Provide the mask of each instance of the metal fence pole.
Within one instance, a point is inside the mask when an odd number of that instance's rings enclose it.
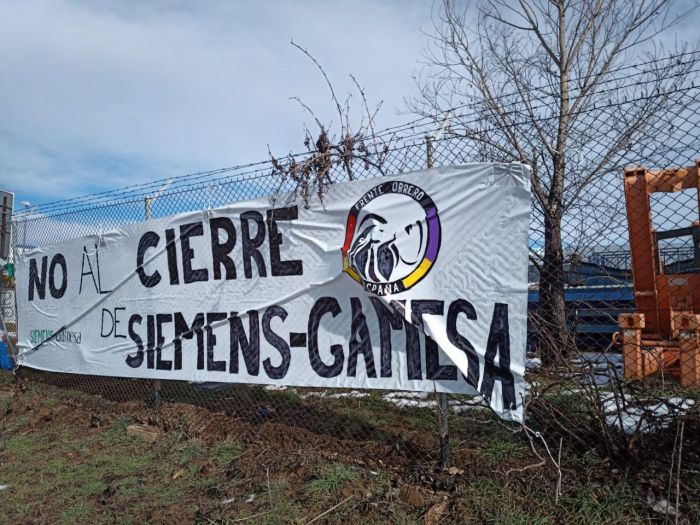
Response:
[[[662,450],[669,436],[655,430],[677,417],[696,425],[700,417],[694,391],[686,391],[666,377],[627,379],[624,347],[610,348],[610,331],[628,329],[617,315],[637,315],[630,256],[630,229],[648,227],[648,213],[642,225],[628,220],[621,166],[684,166],[695,158],[700,126],[700,87],[681,88],[672,92],[691,100],[678,112],[668,111],[668,118],[644,123],[643,141],[625,147],[592,178],[581,179],[580,196],[560,220],[567,258],[564,285],[576,291],[577,301],[566,301],[572,314],[570,331],[575,343],[566,359],[568,374],[537,357],[528,362],[529,414],[536,418],[541,431],[571,457],[587,459],[569,480],[575,492],[590,473],[588,458],[597,460],[590,467],[597,473],[601,463],[612,481],[631,480],[625,487],[625,502],[646,510],[652,497],[670,500],[664,490],[636,490],[635,476],[661,478],[679,470],[676,509],[692,521],[697,512],[688,504],[693,498],[690,469],[678,469],[679,447],[648,460],[648,445]],[[290,385],[282,393],[268,387],[239,385],[219,392],[182,381],[168,382],[168,398],[232,415],[247,431],[266,419],[290,431],[289,446],[308,442],[308,435],[322,435],[325,448],[338,454],[337,462],[355,461],[355,453],[341,450],[350,438],[358,445],[395,442],[399,463],[443,468],[451,464],[451,444],[469,440],[472,403],[434,390],[425,399],[389,397],[375,391],[367,401],[340,402],[320,388],[300,388]],[[27,244],[36,246],[95,234],[97,228],[117,228],[127,224],[164,216],[275,194],[293,185],[268,161],[174,178],[174,190],[165,194],[158,181],[33,207],[15,215],[13,233],[15,258]],[[377,171],[399,173],[469,162],[502,162],[511,159],[510,136],[522,137],[524,142],[539,140],[526,116],[516,106],[508,109],[512,124],[502,126],[482,117],[482,106],[459,107],[459,120],[447,135],[449,112],[440,128],[433,119],[421,120],[401,128],[386,130],[377,136],[388,143],[386,151],[370,157],[379,163],[355,164],[354,179],[377,177]],[[652,95],[642,95],[576,114],[584,128],[578,150],[582,173],[611,148],[621,114],[648,103]],[[54,372],[36,372],[23,367],[26,378],[66,388],[76,388],[119,401],[132,397],[142,399],[155,394],[156,407],[162,403],[161,381],[123,379]],[[532,263],[528,288],[528,350],[539,352],[549,343],[537,338],[548,320],[540,315],[540,283],[552,285],[551,276],[541,276],[538,268],[544,254],[544,213],[540,202],[533,200],[528,241]],[[657,218],[660,232],[694,228],[698,206],[696,193],[680,191],[660,195],[652,204],[652,217]],[[698,270],[694,249],[699,239],[685,234],[685,243],[653,243],[657,257],[649,266],[655,273],[660,269],[677,284],[678,273]],[[686,370],[695,363],[693,351],[687,349],[697,321],[679,301],[673,314],[669,307],[654,309],[673,319],[682,316],[695,324],[682,329]],[[523,444],[518,434],[498,433],[492,437],[519,452]],[[345,182],[349,177],[341,162],[327,174],[332,181]],[[486,410],[478,431],[487,433],[499,429]],[[651,433],[640,427],[630,435],[628,421],[636,421],[638,408]],[[428,418],[433,428],[427,438],[415,418]],[[556,126],[557,117],[543,115],[540,126]],[[455,446],[455,465],[471,455]],[[625,84],[620,76],[620,88],[639,92],[639,82]],[[569,419],[564,429],[552,414],[565,413]],[[644,469],[628,469],[627,456]],[[679,181],[678,172],[669,175],[671,188]],[[512,466],[530,464],[529,453]],[[655,366],[661,360],[652,355],[644,362]],[[414,476],[413,470],[398,471],[398,477]],[[629,354],[636,360],[639,345],[633,345]],[[655,416],[657,404],[669,413]],[[501,454],[506,462],[521,455]],[[6,324],[11,324],[11,314],[4,311]],[[640,436],[646,445],[632,446]],[[32,236],[28,231],[28,218],[32,217]],[[560,467],[553,449],[552,464]],[[699,163],[686,171],[697,173]],[[152,208],[160,197],[158,211]],[[295,156],[286,162],[299,162]]]
[[[154,402],[156,410],[160,410],[161,400],[161,379],[157,379],[153,381],[154,391]],[[144,214],[145,220],[150,220],[152,217],[152,207],[154,198],[152,196],[148,196],[144,198]]]
[[[450,451],[449,438],[449,431],[448,418],[449,412],[448,397],[446,393],[437,393],[437,397],[440,423],[440,447],[439,468],[446,468],[449,464]]]
[[[449,463],[449,457],[450,453],[449,446],[449,424],[448,420],[449,412],[449,407],[447,394],[443,393],[436,393],[439,417],[439,440],[440,444],[439,465],[440,468],[446,468]],[[428,168],[432,168],[434,151],[433,138],[431,135],[426,135],[425,139],[426,143],[426,164]]]

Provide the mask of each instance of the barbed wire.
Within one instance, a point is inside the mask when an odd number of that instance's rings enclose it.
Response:
[[[626,315],[635,310],[628,218],[621,168],[631,162],[662,167],[685,164],[699,154],[700,87],[691,82],[674,82],[681,74],[696,75],[696,67],[664,77],[662,96],[668,97],[669,109],[637,131],[635,143],[607,166],[603,177],[594,180],[561,220],[562,277],[565,288],[566,346],[557,346],[546,336],[553,320],[542,313],[539,290],[552,277],[534,262],[544,260],[546,242],[543,213],[532,205],[527,243],[533,263],[528,270],[528,311],[526,377],[528,387],[525,401],[528,425],[538,429],[569,458],[585,458],[585,464],[611,466],[628,476],[628,465],[644,463],[644,471],[655,483],[673,471],[673,461],[662,455],[672,451],[662,432],[653,435],[648,428],[660,429],[681,416],[696,428],[700,419],[698,390],[683,389],[664,375],[660,381],[629,382],[622,373],[636,364],[624,360],[633,353],[611,346],[611,334],[620,330],[618,314]],[[336,396],[321,389],[289,387],[283,392],[242,384],[210,390],[203,384],[164,380],[156,386],[149,380],[38,372],[22,367],[20,376],[121,400],[196,404],[258,423],[267,417],[283,428],[299,427],[328,437],[364,443],[390,443],[392,457],[402,456],[412,465],[436,463],[443,445],[442,427],[447,431],[453,452],[470,439],[477,417],[472,400],[460,395],[451,395],[446,410],[435,393],[395,396],[395,392],[342,392]],[[288,189],[268,160],[148,181],[37,206],[15,216],[13,247],[39,246],[105,231],[105,227],[146,220],[144,199],[171,182],[167,190],[159,193],[158,214],[169,215],[271,194]],[[384,170],[387,174],[486,159],[493,153],[480,147],[490,138],[514,127],[526,140],[531,132],[541,146],[534,127],[557,119],[557,115],[539,114],[534,119],[512,105],[507,122],[479,119],[476,104],[453,107],[458,124],[438,138],[425,136],[442,128],[441,119],[424,117],[420,126],[385,128],[379,135],[390,147]],[[578,110],[580,135],[566,155],[584,153],[580,165],[599,160],[600,149],[612,147],[617,120],[649,103],[659,95],[637,76],[620,76],[611,90],[626,90],[626,96],[599,96],[598,103]],[[697,202],[693,197],[674,205],[650,199],[651,216],[661,215],[661,231],[696,229]],[[660,261],[651,261],[669,272],[697,271],[697,245],[690,236],[677,245],[659,244]],[[358,160],[355,178],[377,176],[377,169]],[[639,504],[647,508],[649,483],[634,483],[641,488]],[[339,182],[350,178],[340,165],[331,173]],[[554,348],[562,357],[547,364],[543,356]],[[16,327],[15,303],[10,297],[8,317]],[[472,455],[452,456],[455,466],[472,460]],[[540,436],[524,426],[526,445]],[[313,158],[313,150],[280,159]],[[385,423],[374,417],[374,409],[392,416]],[[689,474],[698,466],[697,457],[683,467]],[[426,431],[423,421],[434,420],[436,431]],[[470,235],[465,229],[463,252],[469,250]],[[536,457],[552,457],[545,444]],[[573,166],[566,177],[580,175]],[[507,257],[509,247],[497,247]],[[497,424],[484,416],[483,424]],[[662,402],[668,413],[659,415]],[[690,488],[686,494],[689,500],[695,495]],[[351,430],[360,424],[362,433]],[[553,463],[559,472],[560,460]]]
[[[129,203],[143,199],[166,184],[170,186],[160,196],[175,194],[209,185],[240,183],[269,176],[273,170],[270,158],[260,161],[146,181],[117,188],[32,206],[26,209],[16,211],[15,218],[25,221],[34,217],[61,216],[83,209],[106,207],[115,202]],[[471,102],[455,106],[446,110],[445,114],[450,113],[452,122],[458,122],[461,130],[480,123],[479,134],[501,131],[510,126],[519,128],[525,124],[545,123],[558,117],[553,114],[532,117],[521,108],[522,102],[511,102],[500,103],[503,119],[514,117],[521,118],[501,125],[491,124],[483,128],[484,121],[477,112],[482,104]],[[676,66],[680,67],[694,63],[700,55],[700,51],[691,51],[668,56],[662,59],[651,60],[623,66],[610,71],[611,74],[639,69],[631,75],[611,77],[603,80],[600,85],[618,83],[614,87],[596,90],[597,98],[613,92],[626,92],[650,84],[648,80],[630,81],[640,75],[648,75],[666,69],[670,62],[676,61]],[[396,152],[419,145],[427,135],[433,135],[441,129],[442,123],[433,117],[423,116],[406,123],[380,130],[375,134],[379,140],[391,142],[391,151]],[[650,100],[659,95],[668,96],[675,94],[696,92],[699,88],[691,81],[691,85],[637,96],[625,96],[620,100],[611,100],[606,104],[594,104],[569,115],[573,117]],[[668,81],[700,72],[700,68],[694,68],[688,71],[677,72],[664,78]],[[313,152],[306,151],[287,154],[286,159],[304,158]],[[548,103],[531,106],[528,111],[536,115],[539,110],[548,108]],[[517,91],[499,96],[498,101],[506,101],[513,96],[518,96]],[[534,95],[532,101],[551,99],[551,95],[541,96]],[[548,86],[542,86],[532,90],[537,91]],[[455,137],[448,134],[447,139]]]
[[[678,62],[676,66],[688,65],[700,59],[700,50],[669,55],[667,58],[645,61],[609,70],[608,75],[653,64],[659,66],[642,70],[628,76],[602,79],[597,85],[601,86],[640,75],[646,75],[667,69],[669,61],[685,59],[685,62]],[[433,116],[422,116],[403,124],[383,129],[378,135],[388,134],[419,126],[420,122],[433,123],[440,115]],[[471,101],[446,109],[443,114],[468,108],[472,111],[478,108],[483,103]],[[497,96],[496,100],[500,101],[521,95],[517,90]],[[535,93],[551,86],[543,84],[531,87],[530,91]],[[506,109],[523,103],[519,101],[506,104],[500,104],[501,109]],[[533,95],[530,99],[542,101],[547,98],[551,98],[555,95],[539,96]],[[638,81],[622,87],[627,88],[645,84],[645,82]],[[620,88],[616,87],[605,90],[596,89],[596,94],[613,91]],[[570,79],[571,84],[582,79],[574,77]],[[580,88],[574,87],[571,92],[574,96]],[[683,74],[697,73],[697,69]],[[675,74],[671,76],[676,78],[682,74]],[[538,109],[544,106],[539,106],[532,109]],[[663,65],[658,65],[662,62],[667,62]]]

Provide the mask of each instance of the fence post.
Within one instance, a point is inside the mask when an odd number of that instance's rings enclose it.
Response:
[[[11,259],[14,266],[14,291],[12,301],[10,307],[14,312],[15,336],[15,343],[11,349],[14,363],[13,372],[13,382],[17,383],[19,379],[18,371],[20,367],[18,351],[16,344],[18,339],[19,329],[16,284],[16,266],[20,253],[18,248],[19,242],[18,223],[14,214],[10,223],[10,241]],[[22,248],[26,250],[26,241],[27,223],[30,203],[24,200],[21,204],[27,214],[23,222],[23,243]],[[9,343],[9,335],[7,335],[7,329],[3,319],[3,327]]]
[[[427,134],[425,138],[426,144],[426,162],[427,168],[433,168],[433,155],[434,151],[433,142],[433,137]]]
[[[153,381],[154,393],[154,401],[156,410],[160,410],[161,400],[161,379],[157,379]],[[145,220],[150,220],[152,217],[152,207],[154,198],[152,196],[148,196],[144,198],[144,212]]]
[[[4,269],[0,269],[0,329],[2,330],[3,336],[0,340],[1,343],[3,339],[6,345],[6,351],[13,366],[13,381],[16,382],[17,378],[16,374],[18,355],[7,328],[7,324],[5,319],[7,307],[5,293],[6,290],[4,280],[5,273]],[[15,314],[15,334],[17,334],[16,312]]]
[[[450,453],[449,444],[449,424],[448,420],[449,410],[449,406],[447,394],[443,393],[436,393],[439,417],[439,439],[440,443],[439,468],[446,468],[449,463],[449,457]],[[426,135],[425,139],[426,143],[426,163],[428,168],[433,168],[433,159],[434,149],[432,136]]]
[[[448,418],[449,410],[448,397],[446,393],[437,393],[437,398],[439,410],[440,424],[440,450],[439,467],[443,469],[449,465],[450,448],[449,441],[449,431]]]

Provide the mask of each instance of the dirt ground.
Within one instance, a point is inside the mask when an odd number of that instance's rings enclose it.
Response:
[[[634,482],[594,456],[574,458],[566,465],[561,496],[555,499],[557,472],[549,466],[540,466],[521,432],[492,420],[466,417],[453,421],[451,469],[438,470],[430,451],[436,449],[432,421],[422,429],[415,426],[429,412],[394,418],[377,406],[372,428],[333,433],[291,424],[288,416],[268,411],[253,417],[181,403],[164,403],[158,411],[140,401],[115,401],[96,395],[26,380],[14,383],[5,375],[0,383],[0,486],[0,522],[7,523],[449,523],[629,523],[663,522],[663,517],[644,504]],[[337,412],[355,401],[339,400]],[[692,523],[693,515],[684,515],[681,522]],[[138,424],[144,432],[131,435]],[[363,413],[375,405],[364,403]]]

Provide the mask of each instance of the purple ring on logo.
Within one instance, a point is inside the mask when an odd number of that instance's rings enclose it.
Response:
[[[349,275],[356,281],[363,285],[364,289],[379,295],[391,295],[400,293],[413,287],[426,276],[437,259],[441,242],[441,226],[437,208],[433,200],[426,192],[416,185],[400,181],[387,181],[370,189],[354,204],[349,212],[346,227],[346,235],[345,242],[342,248],[343,264],[343,271]],[[421,260],[408,275],[391,282],[375,282],[364,279],[350,263],[349,251],[353,242],[358,215],[367,204],[387,194],[399,194],[411,198],[421,206],[425,214],[424,218],[427,228],[427,236],[426,247]]]

